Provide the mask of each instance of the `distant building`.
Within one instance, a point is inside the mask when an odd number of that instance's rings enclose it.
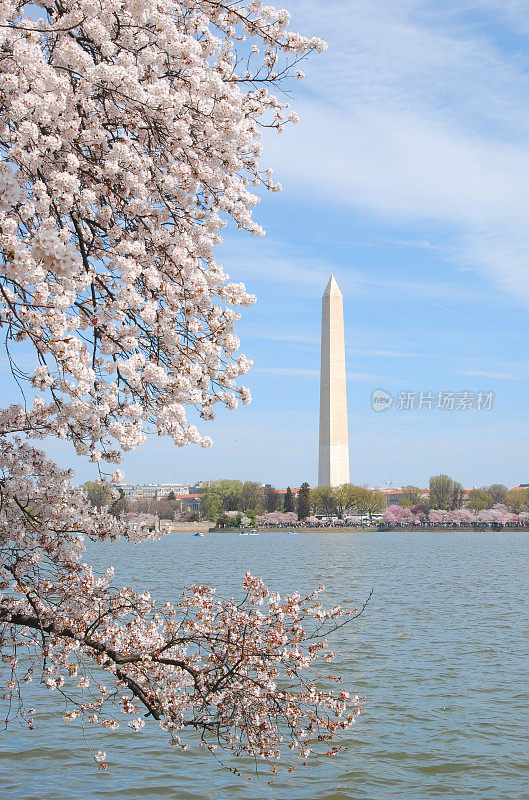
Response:
[[[386,489],[384,490],[379,490],[385,495],[387,506],[394,505],[400,505],[402,497],[404,493],[402,489]]]
[[[189,487],[189,493],[194,494],[192,493],[200,494],[204,492],[206,488],[206,486],[208,482],[206,481],[200,481],[190,486]]]
[[[119,491],[123,492],[125,498],[130,499],[134,491],[135,486],[130,483],[113,483],[113,487]]]
[[[180,483],[163,483],[157,485],[159,492],[158,499],[165,497],[172,492],[176,495],[188,495],[190,491],[189,485]]]
[[[172,492],[177,496],[185,496],[189,495],[189,485],[178,483],[144,484],[117,483],[112,485],[118,490],[123,491],[125,498],[132,500],[140,500],[149,499],[160,500],[165,498]]]
[[[188,510],[194,513],[198,513],[200,510],[200,503],[202,498],[202,494],[194,493],[192,494],[176,495],[175,499],[180,501],[183,511],[183,506],[187,506]]]
[[[386,498],[387,505],[401,505],[402,498],[406,495],[406,490],[399,488],[392,488],[388,489],[378,489]],[[430,493],[430,488],[421,490],[421,499],[425,501],[429,499]],[[462,489],[463,499],[463,506],[466,502],[472,489]]]

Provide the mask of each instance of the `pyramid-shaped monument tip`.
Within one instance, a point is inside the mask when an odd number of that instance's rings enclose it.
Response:
[[[332,293],[335,294],[341,294],[341,291],[335,278],[332,273],[327,284],[324,294],[324,296]]]

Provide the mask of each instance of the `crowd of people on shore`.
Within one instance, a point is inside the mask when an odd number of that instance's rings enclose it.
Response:
[[[505,527],[514,528],[529,527],[529,512],[512,513],[504,504],[496,504],[492,508],[476,511],[466,508],[447,510],[438,509],[422,510],[416,510],[398,505],[390,505],[383,511],[381,527],[386,528],[434,527],[459,528],[492,528]]]

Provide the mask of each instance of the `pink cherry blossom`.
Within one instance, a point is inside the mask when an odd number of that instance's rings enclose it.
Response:
[[[83,561],[84,539],[110,540],[123,536],[139,543],[153,537],[142,518],[118,520],[89,506],[83,493],[72,486],[72,475],[56,466],[29,441],[56,435],[96,464],[117,463],[151,431],[171,437],[176,445],[213,443],[187,416],[213,419],[217,403],[230,409],[251,400],[250,389],[237,383],[253,364],[240,350],[235,328],[240,309],[256,301],[242,283],[232,283],[214,254],[228,223],[257,236],[264,233],[251,214],[258,200],[251,186],[277,191],[271,170],[260,167],[262,127],[281,129],[298,118],[274,92],[289,76],[301,78],[299,59],[326,46],[289,30],[289,13],[254,1],[236,3],[206,0],[63,0],[59,3],[4,0],[0,5],[0,319],[17,385],[27,384],[29,401],[0,411],[0,644],[6,676],[0,695],[15,714],[33,728],[33,709],[25,709],[23,687],[35,677],[60,700],[60,716],[70,725],[80,718],[110,734],[124,726],[139,736],[147,718],[157,720],[174,746],[186,748],[186,731],[197,730],[205,747],[274,760],[290,747],[306,758],[315,742],[326,742],[354,722],[361,700],[319,680],[315,664],[333,659],[324,637],[356,613],[322,608],[317,592],[308,596],[271,594],[257,576],[244,577],[242,601],[219,598],[208,586],[189,585],[171,602],[157,603],[147,592],[113,585],[113,569],[99,576]],[[108,768],[105,751],[93,754],[100,769]]]
[[[275,526],[280,525],[292,525],[298,523],[298,515],[294,512],[285,512],[275,511],[268,513],[262,517],[262,522],[267,525]]]
[[[396,504],[391,504],[383,511],[383,522],[390,524],[411,524],[413,521],[413,515],[410,509]]]
[[[261,126],[279,129],[296,118],[273,92],[275,85],[294,75],[296,62],[307,52],[323,50],[325,43],[290,32],[288,13],[259,3],[235,4],[205,0],[111,0],[107,3],[69,0],[56,4],[7,0],[0,7],[0,243],[3,270],[0,319],[13,344],[12,357],[16,360],[16,341],[31,342],[37,355],[34,369],[16,375],[53,399],[35,406],[41,432],[61,430],[81,454],[98,461],[119,461],[121,452],[139,445],[152,427],[180,446],[192,442],[208,447],[212,441],[187,420],[186,405],[196,408],[204,419],[212,419],[217,402],[231,409],[251,399],[248,388],[236,384],[252,363],[237,352],[240,342],[233,330],[241,308],[256,301],[241,283],[231,283],[213,252],[228,221],[256,236],[264,233],[251,214],[259,198],[248,189],[253,184],[276,190],[271,171],[259,169]],[[242,75],[236,48],[248,49],[245,41],[254,43]],[[24,15],[29,6],[42,8],[43,18],[36,22]]]

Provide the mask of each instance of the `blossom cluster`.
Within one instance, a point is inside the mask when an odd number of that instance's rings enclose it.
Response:
[[[295,525],[298,521],[298,515],[294,512],[286,512],[274,511],[258,517],[256,518],[259,525]]]
[[[387,507],[383,513],[383,521],[388,524],[411,525],[418,525],[426,521],[436,524],[472,525],[477,523],[486,524],[498,524],[505,525],[511,523],[525,522],[529,518],[529,514],[525,512],[518,514],[510,512],[504,504],[497,504],[493,508],[476,511],[465,508],[449,510],[433,509],[422,512],[395,504]]]
[[[309,595],[270,593],[260,578],[247,574],[243,580],[244,600],[220,600],[211,588],[201,585],[186,586],[177,602],[157,605],[147,593],[112,586],[113,570],[98,578],[81,559],[83,545],[78,530],[81,526],[95,538],[123,533],[129,530],[105,514],[88,514],[81,494],[68,485],[68,473],[58,474],[41,453],[18,441],[1,449],[4,501],[0,521],[0,552],[4,566],[0,589],[0,641],[10,673],[2,692],[5,699],[19,698],[19,714],[33,728],[33,717],[23,709],[22,688],[37,673],[48,690],[59,693],[64,703],[63,721],[70,724],[79,716],[111,733],[124,725],[139,733],[146,724],[139,711],[159,721],[174,746],[187,749],[185,730],[198,732],[200,743],[213,753],[220,747],[237,755],[249,754],[274,762],[290,749],[307,758],[315,742],[327,742],[351,725],[361,710],[360,699],[332,686],[334,675],[317,676],[314,663],[333,660],[326,636],[356,613],[336,606],[324,611],[318,596],[324,587]],[[108,767],[103,753],[93,755],[100,768]]]
[[[324,611],[316,594],[271,595],[258,577],[245,576],[243,601],[220,600],[208,586],[189,586],[174,603],[156,604],[148,592],[113,586],[113,569],[99,576],[83,561],[84,539],[149,538],[144,519],[135,524],[89,507],[83,493],[71,486],[71,477],[27,441],[52,436],[71,441],[77,452],[94,461],[119,462],[123,452],[140,445],[149,429],[171,437],[177,445],[212,442],[187,420],[189,406],[210,420],[218,403],[232,409],[251,400],[249,390],[237,382],[251,367],[234,332],[240,309],[256,300],[241,283],[232,283],[213,253],[228,222],[257,236],[264,233],[251,215],[258,198],[253,187],[280,188],[259,165],[261,127],[281,128],[298,118],[273,91],[288,75],[302,76],[297,62],[310,51],[322,51],[325,43],[289,31],[289,14],[254,0],[66,0],[3,0],[0,4],[0,320],[14,377],[32,386],[33,401],[0,410],[0,646],[3,675],[0,699],[32,728],[33,711],[25,709],[23,687],[35,677],[60,698],[66,724],[81,717],[111,733],[125,724],[135,736],[145,727],[144,715],[159,721],[175,746],[188,747],[183,733],[192,730],[213,754],[217,747],[274,761],[288,748],[306,757],[315,742],[326,742],[353,722],[361,702],[335,686],[336,675],[317,676],[315,664],[333,659],[325,638],[352,617],[338,607]],[[106,751],[92,754],[101,769],[107,768]]]
[[[194,407],[203,419],[212,419],[217,403],[232,409],[251,400],[249,389],[236,383],[253,363],[241,354],[233,326],[240,316],[236,308],[256,301],[241,283],[232,283],[213,253],[228,220],[255,235],[264,233],[251,215],[258,198],[251,185],[275,189],[270,170],[259,170],[261,126],[280,128],[295,118],[271,90],[292,72],[297,61],[310,50],[322,50],[325,43],[290,32],[288,13],[257,2],[238,3],[196,0],[64,0],[59,4],[5,0],[0,6],[0,318],[10,341],[31,343],[37,359],[33,370],[16,372],[52,398],[33,409],[63,438],[72,439],[78,452],[95,460],[119,461],[121,451],[140,445],[151,425],[161,435],[170,435],[176,444],[212,444],[187,418],[186,407]],[[25,12],[41,8],[41,20]]]

